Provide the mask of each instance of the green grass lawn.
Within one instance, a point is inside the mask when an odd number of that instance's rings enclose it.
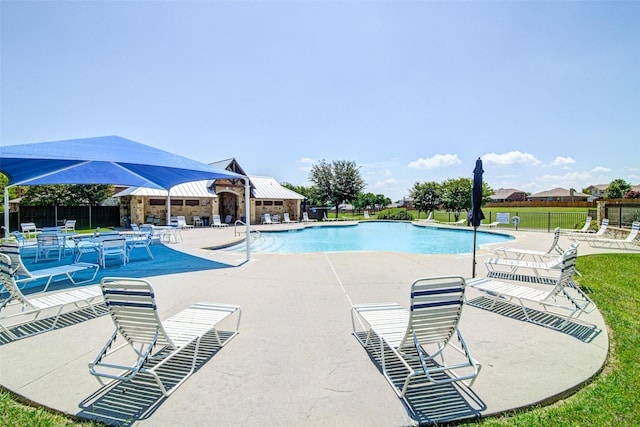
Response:
[[[609,328],[610,353],[604,369],[595,379],[572,396],[551,406],[533,409],[506,416],[481,420],[467,425],[533,426],[640,426],[640,407],[638,400],[640,385],[640,365],[637,352],[640,347],[640,276],[637,271],[640,264],[640,254],[602,254],[579,257],[577,267],[583,275],[578,282],[589,294],[603,315]],[[64,416],[18,403],[8,392],[0,392],[0,426],[78,426],[85,427],[102,425],[96,423],[75,421]]]

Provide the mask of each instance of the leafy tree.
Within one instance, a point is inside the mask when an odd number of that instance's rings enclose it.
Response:
[[[455,213],[454,214],[455,221],[458,221],[463,210],[470,211],[472,203],[471,197],[473,182],[470,178],[458,178],[456,179],[447,179],[442,185],[442,204],[447,211]]]
[[[22,203],[26,205],[41,206],[77,206],[85,204],[96,205],[113,195],[113,186],[107,185],[92,184],[86,185],[68,185],[41,185],[28,187],[22,198]]]
[[[318,200],[324,203],[330,203],[337,207],[344,202],[351,202],[357,199],[365,185],[360,173],[359,169],[353,161],[348,161],[344,160],[334,161],[330,164],[323,159],[320,163],[313,165],[309,175],[309,180],[315,184],[313,193]],[[338,215],[338,209],[336,209],[336,219]]]
[[[624,194],[628,192],[631,188],[631,184],[622,179],[614,179],[609,185],[606,192],[606,198],[611,199],[619,198],[623,198]]]
[[[377,194],[375,197],[374,201],[374,205],[376,209],[381,209],[391,204],[392,202],[390,198],[385,196],[382,194]]]
[[[442,188],[441,184],[431,181],[433,182],[423,182],[425,183],[416,182],[410,191],[410,196],[413,200],[413,205],[418,211],[418,219],[420,216],[420,212],[424,211],[426,213],[435,210],[442,202]]]
[[[4,190],[7,185],[9,181],[8,177],[0,172],[0,189],[1,191],[0,198],[2,205],[4,202]],[[13,199],[17,197],[17,187],[13,186],[9,188],[9,199]]]
[[[295,185],[285,182],[280,184],[284,187],[296,192],[297,193],[303,195],[308,201],[307,203],[311,205],[317,205],[324,204],[319,201],[315,199],[314,191],[314,187],[307,187]]]

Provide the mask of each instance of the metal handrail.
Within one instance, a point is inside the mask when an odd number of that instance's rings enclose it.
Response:
[[[237,230],[237,226],[239,225],[244,226],[247,224],[240,220],[236,220],[234,224],[234,236],[238,236],[240,234]],[[253,232],[255,232],[260,238],[260,231],[256,229],[255,229],[251,226],[249,227],[250,233]]]

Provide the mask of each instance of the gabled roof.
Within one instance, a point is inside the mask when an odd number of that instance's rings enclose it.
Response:
[[[516,193],[522,193],[526,194],[526,192],[520,190],[514,189],[507,189],[501,188],[497,190],[496,190],[494,194],[490,196],[492,200],[493,199],[500,199],[498,200],[506,199],[510,196]]]
[[[207,186],[208,180],[204,180],[200,181],[195,181],[175,186],[171,190],[171,196],[177,198],[200,198],[217,197],[214,191],[210,190]],[[166,198],[168,194],[167,190],[162,190],[145,187],[128,187],[128,188],[114,195],[114,197],[135,196],[161,197]]]
[[[305,197],[297,193],[282,186],[273,177],[256,177],[250,176],[249,179],[253,185],[252,193],[253,197],[260,199],[296,199],[301,200]],[[210,181],[204,180],[182,184],[171,188],[171,197],[178,198],[198,198],[217,197],[214,191],[209,188]],[[114,197],[133,196],[162,197],[167,197],[168,191],[144,187],[130,187],[114,195]]]
[[[258,199],[294,199],[303,200],[305,197],[279,184],[274,178],[270,177],[250,176],[249,178],[252,184],[254,185],[253,196]]]
[[[559,187],[551,190],[543,191],[529,196],[530,198],[543,197],[569,197],[588,198],[590,195],[575,191],[572,196],[570,190],[563,188]]]

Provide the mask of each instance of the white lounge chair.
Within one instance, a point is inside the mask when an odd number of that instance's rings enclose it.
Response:
[[[468,280],[467,285],[485,292],[488,297],[492,299],[492,303],[489,309],[493,310],[498,302],[508,302],[514,299],[517,300],[527,321],[556,329],[562,329],[570,321],[585,313],[589,313],[595,309],[595,305],[581,289],[572,281],[577,255],[576,247],[572,247],[562,255],[561,273],[552,288],[540,289],[529,286],[496,280],[491,278],[477,278]],[[528,313],[525,301],[541,305],[547,311],[555,315],[559,315],[565,319],[557,324],[549,323],[548,319],[540,319]],[[472,301],[469,305],[475,305]]]
[[[543,283],[555,282],[555,278],[550,278],[549,272],[562,268],[564,253],[563,255],[544,261],[530,261],[519,259],[494,257],[485,259],[484,263],[490,276],[527,281],[533,281]],[[517,275],[521,268],[533,271],[534,276],[523,276]],[[575,250],[578,246],[575,244],[571,244],[569,250]],[[509,269],[505,271],[502,267]]]
[[[367,220],[371,218],[369,215],[369,212],[368,211],[364,211],[363,217]]]
[[[591,216],[587,216],[585,222],[585,223],[582,228],[577,230],[575,229],[562,229],[559,231],[563,234],[567,234],[586,233],[594,233],[594,231],[590,228],[591,226],[592,218]]]
[[[2,240],[0,243],[0,252],[6,255],[10,258],[11,266],[11,271],[14,276],[14,280],[23,288],[27,283],[41,279],[47,279],[43,291],[45,293],[52,282],[58,282],[64,280],[68,280],[74,285],[84,284],[94,280],[99,269],[99,264],[83,263],[76,263],[29,271],[23,263],[17,241],[12,240]],[[75,275],[80,272],[86,272],[91,273],[90,277],[77,281]]]
[[[290,218],[289,213],[284,213],[283,216],[283,223],[286,224],[296,223],[299,221],[292,221]]]
[[[149,374],[154,378],[164,396],[172,394],[195,370],[199,355],[204,347],[220,348],[238,333],[241,314],[241,309],[238,305],[216,304],[204,302],[195,304],[164,321],[160,321],[153,288],[148,281],[140,279],[116,278],[103,278],[100,285],[105,302],[115,326],[115,330],[101,351],[89,365],[89,371],[103,384],[114,381],[127,381],[139,374]],[[234,329],[229,332],[219,330],[217,325],[232,315],[238,316]],[[117,347],[115,345],[119,335],[123,338],[123,344]],[[131,364],[127,364],[125,350],[129,350],[129,359],[133,359]]]
[[[454,222],[445,222],[441,224],[457,226],[465,225],[467,221],[467,219],[464,219],[464,218]]]
[[[220,215],[213,215],[212,219],[213,221],[211,225],[211,227],[228,227],[229,225],[225,223],[222,223],[221,220]]]
[[[565,251],[558,245],[561,232],[561,228],[556,228],[554,231],[554,237],[550,248],[546,251],[540,251],[522,248],[506,247],[500,247],[494,250],[498,257],[507,258],[523,259],[529,256],[535,261],[539,262],[543,262],[547,259],[552,256],[556,257],[563,254]]]
[[[481,223],[480,225],[481,227],[492,228],[496,228],[500,223],[499,221],[495,221],[487,224]]]
[[[262,223],[265,224],[278,224],[281,222],[274,220],[276,219],[272,219],[270,214],[269,213],[265,213],[262,218]]]
[[[636,221],[632,223],[631,229],[628,235],[623,239],[610,238],[598,237],[593,237],[586,240],[590,246],[597,247],[604,247],[626,249],[640,249],[637,243],[634,243],[638,235],[640,228],[640,222]]]
[[[584,241],[595,238],[599,238],[603,237],[607,230],[609,222],[607,218],[603,219],[599,228],[597,232],[593,233],[584,233],[580,232],[574,233],[568,233],[567,236],[570,240],[575,241]]]
[[[176,219],[177,223],[177,227],[181,229],[185,229],[188,230],[194,228],[194,225],[188,224],[187,225],[185,216],[177,216]]]
[[[383,374],[400,398],[404,398],[409,388],[427,385],[431,383],[439,384],[463,381],[471,387],[482,367],[471,355],[458,328],[464,300],[465,279],[461,277],[436,277],[418,279],[411,286],[410,312],[397,303],[362,304],[352,306],[351,311],[353,334],[366,349],[379,354]],[[454,364],[448,364],[445,359],[452,348],[463,357],[457,356]],[[391,349],[391,358],[385,348]],[[452,343],[457,339],[459,346]]]
[[[12,269],[12,262],[10,256],[0,252],[0,281],[5,290],[10,296],[0,304],[0,330],[15,340],[38,334],[54,329],[57,325],[61,315],[75,311],[91,308],[95,315],[99,315],[95,307],[103,302],[102,293],[97,285],[86,286],[64,291],[41,293],[25,296],[17,285]],[[42,322],[37,326],[26,326],[40,319],[47,319],[47,322]]]
[[[307,212],[303,212],[303,215],[302,222],[311,222],[311,220],[310,220]]]
[[[430,211],[426,219],[422,220],[419,221],[429,223],[433,223],[438,222],[433,219],[433,211]]]

